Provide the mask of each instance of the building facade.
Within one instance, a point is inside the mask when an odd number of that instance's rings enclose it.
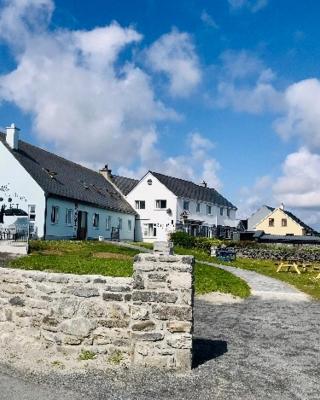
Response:
[[[6,129],[6,134],[0,132],[0,207],[1,211],[0,228],[1,237],[6,237],[6,233],[14,226],[22,226],[22,218],[26,219],[26,214],[29,222],[28,233],[34,238],[57,239],[96,239],[100,236],[107,239],[114,237],[123,240],[134,240],[135,222],[136,213],[124,197],[99,173],[72,162],[40,148],[19,140],[19,130],[13,125]]]
[[[109,169],[106,177],[125,195],[128,201],[138,214],[136,221],[136,240],[151,242],[158,240],[166,240],[170,233],[178,230],[186,232],[194,236],[219,237],[231,237],[231,233],[236,227],[236,207],[214,189],[207,187],[205,183],[198,185],[192,182],[150,171],[139,181],[112,175]]]

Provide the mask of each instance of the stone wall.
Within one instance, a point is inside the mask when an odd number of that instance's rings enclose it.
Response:
[[[304,247],[295,247],[283,246],[268,248],[266,246],[262,248],[256,247],[239,247],[241,248],[234,247],[237,253],[237,257],[245,258],[258,259],[267,259],[276,261],[283,260],[297,259],[302,261],[311,262],[320,262],[320,250],[312,248]]]
[[[61,356],[65,355],[78,357],[84,352],[96,359],[104,360],[99,365],[114,364],[152,366],[185,370],[191,368],[192,335],[193,321],[193,257],[152,254],[142,254],[137,256],[134,265],[134,274],[132,278],[118,278],[99,276],[83,276],[0,268],[0,343],[5,338],[28,338],[29,343],[40,346],[42,351],[56,349]]]

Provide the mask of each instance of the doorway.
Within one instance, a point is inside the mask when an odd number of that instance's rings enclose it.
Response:
[[[87,223],[88,217],[88,213],[83,211],[79,211],[78,214],[77,233],[77,239],[80,240],[86,240],[87,238],[87,229],[88,225]]]

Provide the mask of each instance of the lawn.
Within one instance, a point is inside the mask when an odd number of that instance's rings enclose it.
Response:
[[[239,258],[235,261],[230,263],[224,262],[223,263],[219,260],[210,256],[204,251],[193,249],[187,249],[180,247],[175,247],[175,252],[178,254],[192,254],[199,261],[206,261],[218,263],[258,272],[267,276],[281,280],[294,286],[298,289],[310,295],[316,299],[320,299],[320,281],[316,282],[312,279],[320,272],[304,272],[300,275],[294,272],[281,272],[277,273],[276,270],[277,267],[274,261],[268,260],[258,260]]]
[[[131,276],[133,272],[133,256],[140,252],[133,249],[102,242],[94,241],[30,241],[30,255],[12,260],[10,266],[15,268],[77,274],[94,274],[110,276],[127,277]],[[196,293],[202,294],[214,291],[218,291],[231,294],[242,297],[247,297],[250,293],[249,288],[245,282],[226,271],[216,268],[197,263],[195,267],[195,287]],[[190,254],[193,252],[185,249],[185,254]]]

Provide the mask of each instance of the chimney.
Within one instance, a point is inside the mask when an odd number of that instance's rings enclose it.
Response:
[[[280,206],[280,209],[283,210],[284,210],[285,207],[283,201]]]
[[[204,186],[202,187],[207,188],[207,182],[203,180],[203,183],[202,181],[201,186]]]
[[[105,179],[110,180],[112,179],[112,170],[108,168],[108,165],[105,165],[100,171],[99,169],[99,173],[104,176]]]
[[[6,127],[6,141],[10,147],[12,149],[18,150],[19,136],[20,129],[16,127],[14,123],[12,123],[10,127]]]

